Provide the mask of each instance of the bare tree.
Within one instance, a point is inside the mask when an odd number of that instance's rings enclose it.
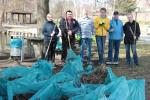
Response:
[[[73,0],[75,13],[77,19],[78,15],[78,11],[77,13],[78,8],[77,10],[77,4],[76,0]]]
[[[5,0],[2,0],[2,7],[1,12],[2,10],[0,18],[0,27],[2,27],[2,23],[4,20],[4,16],[5,18],[4,14],[6,9],[6,4]]]
[[[47,13],[49,13],[49,0],[37,0],[37,22],[38,30],[38,34],[41,34],[42,33],[42,29],[44,21],[45,21]]]

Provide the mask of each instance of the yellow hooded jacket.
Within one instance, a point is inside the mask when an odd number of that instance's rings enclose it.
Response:
[[[98,17],[95,17],[94,21],[94,25],[96,33],[96,36],[106,36],[110,27],[110,20],[107,18],[103,18],[96,16]],[[100,26],[100,23],[106,23],[102,26]]]

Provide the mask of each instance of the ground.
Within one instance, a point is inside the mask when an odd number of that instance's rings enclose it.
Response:
[[[138,43],[137,48],[140,64],[139,66],[127,66],[125,63],[125,52],[124,45],[121,45],[120,54],[120,64],[118,65],[113,66],[109,66],[107,67],[111,67],[115,73],[119,76],[126,76],[128,80],[129,79],[143,79],[143,78],[147,81],[145,82],[146,84],[146,88],[145,86],[146,92],[146,100],[150,100],[150,72],[149,68],[150,64],[150,44],[148,44]],[[12,62],[11,60],[0,60],[0,68],[8,67],[18,65],[16,62]],[[98,58],[96,46],[94,43],[93,48],[92,59],[94,63],[93,62],[94,66],[98,66],[97,63]],[[26,66],[30,66],[36,61],[32,60],[34,61],[26,62],[21,63],[21,64]],[[57,56],[56,63],[58,63],[61,61],[57,59],[61,58],[59,57],[61,56]],[[105,50],[106,50],[105,54],[106,54],[105,56],[107,57],[107,45]]]

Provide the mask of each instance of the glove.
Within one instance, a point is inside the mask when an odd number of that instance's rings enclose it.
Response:
[[[98,25],[102,26],[106,24],[104,22],[99,22],[101,23]]]
[[[55,32],[53,31],[51,34],[51,36],[54,36]]]

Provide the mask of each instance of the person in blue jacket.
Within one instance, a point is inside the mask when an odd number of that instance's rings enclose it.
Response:
[[[46,60],[54,62],[55,58],[55,50],[58,38],[57,36],[59,32],[59,30],[56,24],[54,23],[52,14],[47,14],[47,20],[44,25],[43,28],[44,42],[45,50],[45,54],[47,50],[51,39],[52,39],[48,52],[48,54],[46,56]]]
[[[123,38],[123,23],[119,18],[119,12],[117,11],[116,10],[113,14],[113,18],[110,23],[109,37],[108,52],[108,62],[105,63],[107,64],[119,64],[119,55],[120,43]],[[114,55],[113,53],[114,50]]]

